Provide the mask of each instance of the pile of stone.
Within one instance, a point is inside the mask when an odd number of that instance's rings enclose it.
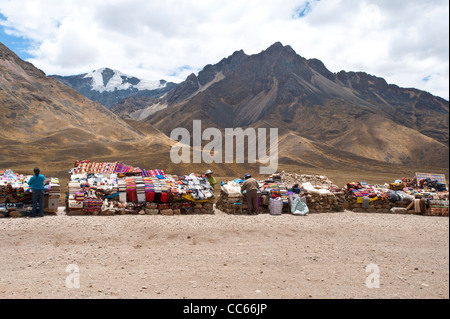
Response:
[[[328,188],[337,189],[337,186],[330,180],[329,180],[327,176],[321,175],[316,175],[296,174],[288,173],[283,170],[280,174],[281,180],[286,186],[288,188],[292,188],[297,183],[300,187],[304,183],[310,183],[315,186],[319,186]]]

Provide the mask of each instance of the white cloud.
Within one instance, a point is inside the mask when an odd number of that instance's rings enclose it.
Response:
[[[265,0],[202,0],[169,0],[165,1],[147,0],[28,0],[20,1],[0,0],[0,13],[8,19],[2,25],[10,33],[27,38],[34,44],[30,49],[35,58],[28,60],[49,74],[60,74],[64,75],[84,73],[103,67],[108,67],[149,80],[163,79],[178,82],[184,80],[189,73],[196,73],[207,64],[213,64],[241,49],[248,54],[258,53],[277,41],[290,46],[304,58],[319,58],[332,71],[363,71],[383,78],[402,87],[415,87],[449,99],[449,4],[447,0],[285,0],[281,1]]]

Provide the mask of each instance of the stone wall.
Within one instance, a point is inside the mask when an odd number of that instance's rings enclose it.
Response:
[[[147,203],[140,205],[134,205],[130,203],[124,205],[120,205],[116,202],[112,203],[112,205],[107,205],[92,212],[87,212],[83,210],[70,210],[66,208],[66,214],[71,216],[76,215],[176,215],[199,214],[214,214],[214,205],[212,201],[200,203],[189,202],[167,203],[160,204],[147,202]]]
[[[320,194],[308,192],[304,195],[306,198],[306,203],[309,209],[310,213],[333,212],[339,212],[344,211],[345,207],[345,194],[340,192],[336,192],[327,194]]]

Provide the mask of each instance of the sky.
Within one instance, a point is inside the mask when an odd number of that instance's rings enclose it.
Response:
[[[385,79],[389,83],[403,87],[420,89],[449,100],[449,0],[197,0],[0,0],[0,40],[24,60],[32,63],[48,75],[76,75],[107,67],[146,80],[164,80],[179,83],[192,73],[198,74],[206,65],[213,64],[241,49],[248,55],[259,53],[277,41],[290,46],[301,56],[308,59],[317,58],[332,72],[347,71],[362,71]]]

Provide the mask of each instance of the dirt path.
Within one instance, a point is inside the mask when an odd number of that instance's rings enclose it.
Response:
[[[331,214],[312,214],[305,216],[282,215],[234,216],[225,214],[180,216],[50,216],[34,219],[0,219],[0,298],[237,298],[247,299],[278,298],[449,298],[449,218],[344,212]],[[375,287],[379,270],[379,288]]]

